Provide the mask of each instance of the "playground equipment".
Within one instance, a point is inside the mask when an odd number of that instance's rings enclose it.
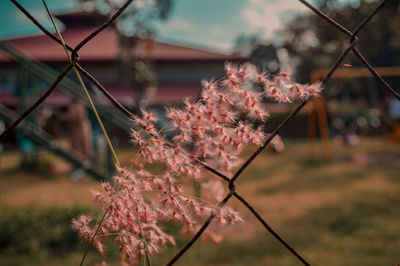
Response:
[[[58,144],[57,140],[48,133],[39,127],[32,123],[27,120],[25,120],[19,124],[16,129],[21,133],[32,140],[36,143],[41,145],[45,148],[50,151],[54,154],[68,162],[75,167],[83,169],[87,173],[99,180],[104,180],[110,177],[110,173],[105,169],[90,159],[83,161],[75,156],[68,150]],[[11,123],[17,119],[19,115],[15,112],[11,110],[0,104],[0,118],[7,123]]]
[[[13,60],[18,63],[25,70],[30,73],[38,79],[49,83],[50,84],[56,79],[59,73],[55,70],[47,65],[35,60],[29,59],[12,47],[0,41],[0,49],[4,52]],[[103,120],[107,123],[109,123],[129,132],[131,125],[130,121],[124,117],[120,115],[120,113],[113,108],[109,108],[103,104],[98,102],[94,98],[93,100],[97,109]],[[79,84],[78,84],[67,77],[65,77],[57,87],[58,90],[75,99],[79,99],[85,102],[88,107],[89,105],[87,98]]]
[[[24,122],[17,129],[23,134],[34,141],[71,164],[76,167],[81,168],[91,175],[98,179],[108,178],[114,167],[110,157],[107,161],[107,171],[91,160],[82,162],[74,156],[71,152],[57,144],[56,139],[48,133],[33,123]],[[25,56],[14,48],[0,41],[0,50],[7,54],[11,59],[19,64],[25,72],[40,80],[44,81],[50,84],[57,78],[58,72],[52,68],[38,61],[30,59]],[[121,116],[116,109],[107,107],[93,99],[95,105],[104,122],[129,132],[131,127],[131,123],[125,116]],[[66,76],[57,87],[57,89],[72,98],[83,100],[87,107],[89,103],[80,86],[75,82]],[[11,123],[20,115],[2,105],[0,107],[0,117],[7,123]]]
[[[309,112],[307,133],[308,139],[308,151],[310,155],[313,155],[315,151],[316,133],[317,122],[319,125],[320,133],[322,140],[323,150],[325,159],[329,161],[331,160],[333,156],[330,141],[327,117],[326,104],[322,95],[311,100]],[[346,78],[357,78],[374,77],[367,68],[339,68],[332,74],[331,79]],[[377,67],[375,69],[378,74],[382,76],[400,76],[400,67]],[[310,80],[311,84],[318,81],[326,75],[330,71],[327,69],[319,69],[312,72],[310,76]]]

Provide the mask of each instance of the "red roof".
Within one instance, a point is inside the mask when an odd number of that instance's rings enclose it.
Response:
[[[7,90],[2,88],[0,88],[0,102],[1,104],[13,106],[18,104],[19,100],[17,97]]]
[[[242,59],[241,57],[232,57],[226,54],[198,48],[159,41],[140,40],[138,45],[134,48],[133,52],[136,56],[156,60],[190,60],[194,61],[207,60],[216,60],[220,61]],[[47,63],[56,62],[68,62],[63,47],[46,35],[40,35],[36,36],[28,36],[5,41],[27,57]],[[86,44],[79,52],[81,61],[112,61],[116,59],[119,53],[118,36],[114,29],[107,28]],[[96,29],[91,18],[92,15],[84,12],[77,12],[69,14],[56,15],[66,26],[66,30],[62,32],[63,37],[68,44],[73,47],[75,46]],[[156,92],[153,98],[154,104],[176,103],[181,102],[184,97],[191,98],[199,95],[201,88],[200,82],[197,84],[188,83],[182,84],[159,84]],[[105,86],[115,98],[125,104],[129,105],[137,101],[137,93],[133,89],[114,84],[114,85]],[[67,96],[60,92],[55,91],[46,100],[46,104],[55,105],[64,105],[69,101]],[[0,91],[0,102],[5,104],[12,105],[16,104],[19,100],[9,92]],[[0,62],[6,63],[12,61],[6,55],[0,51]],[[109,101],[100,96],[100,100],[107,102]]]
[[[223,60],[232,59],[229,55],[212,51],[164,42],[158,41],[148,41],[142,40],[133,51],[137,56],[157,60]],[[44,34],[39,36],[32,36],[9,40],[5,42],[31,58],[42,61],[51,62],[55,62],[66,61],[66,56],[63,47]],[[118,34],[112,29],[106,29],[98,35],[84,46],[80,51],[81,60],[95,61],[114,60],[118,54]],[[71,29],[66,29],[62,34],[65,40],[70,46],[74,47],[96,28],[73,28]],[[0,52],[0,62],[10,62],[9,58]]]
[[[158,105],[181,103],[184,98],[193,99],[199,95],[201,90],[201,84],[186,83],[182,84],[160,84],[157,89],[151,103]],[[113,97],[123,104],[128,106],[136,103],[138,95],[134,89],[117,85],[105,85],[106,89],[113,95]],[[45,105],[61,106],[66,105],[70,102],[69,96],[55,89],[45,101]],[[9,106],[14,106],[18,104],[19,100],[17,96],[13,95],[10,91],[0,88],[0,103]],[[97,99],[101,102],[107,105],[111,105],[108,99],[102,94],[98,93]]]
[[[161,105],[170,104],[181,103],[185,97],[186,98],[193,99],[200,95],[201,89],[201,83],[171,83],[169,84],[160,84],[157,88],[154,95],[151,100],[151,104]],[[138,95],[137,91],[131,88],[125,87],[118,85],[105,85],[105,87],[113,96],[116,99],[123,104],[128,105],[128,106],[136,103]],[[111,104],[109,101],[103,94],[99,93],[97,99],[106,104]]]

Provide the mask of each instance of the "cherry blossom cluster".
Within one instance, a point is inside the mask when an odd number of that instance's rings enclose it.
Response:
[[[287,72],[273,77],[264,72],[260,73],[253,65],[248,64],[237,66],[227,63],[226,68],[226,76],[219,80],[206,80],[202,82],[203,88],[200,98],[196,101],[185,100],[181,108],[168,107],[165,113],[170,122],[160,131],[156,126],[158,119],[154,113],[143,110],[141,115],[133,118],[134,128],[131,133],[132,142],[138,149],[139,158],[134,160],[134,167],[128,168],[119,167],[117,176],[111,181],[102,184],[102,192],[93,191],[95,201],[107,209],[107,213],[97,232],[93,245],[103,254],[103,240],[113,237],[120,247],[121,261],[127,264],[135,264],[141,256],[148,256],[156,253],[168,243],[175,245],[173,237],[162,230],[162,222],[173,220],[183,223],[181,232],[192,234],[196,232],[207,217],[214,215],[214,228],[227,224],[232,224],[241,220],[239,214],[230,207],[219,208],[216,203],[222,200],[226,193],[224,186],[216,177],[206,176],[201,167],[200,161],[229,176],[242,161],[240,155],[246,145],[262,145],[265,138],[263,127],[254,127],[253,124],[263,124],[268,116],[266,104],[268,98],[287,103],[299,99],[303,100],[319,93],[321,89],[320,84],[304,85],[293,82]],[[94,222],[90,215],[83,215],[73,221],[73,227],[84,241],[89,242],[96,229]],[[190,196],[185,193],[185,185],[189,182],[200,184],[201,192],[199,197]],[[208,229],[203,236],[217,242],[221,241],[222,236]],[[153,164],[163,165],[163,173],[151,171]]]

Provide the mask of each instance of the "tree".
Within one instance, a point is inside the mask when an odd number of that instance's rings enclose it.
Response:
[[[349,44],[349,38],[344,34],[337,30],[323,19],[313,13],[305,15],[300,15],[290,21],[280,33],[283,37],[284,41],[282,46],[287,49],[290,55],[294,59],[297,77],[299,81],[304,82],[308,81],[309,74],[312,70],[320,68],[329,68],[335,60]],[[395,66],[400,64],[400,29],[399,25],[400,13],[400,1],[389,1],[376,15],[358,35],[360,40],[358,45],[361,51],[372,65],[377,67],[382,66]],[[358,6],[340,3],[343,1],[331,0],[323,0],[319,2],[319,8],[330,17],[352,31],[377,5],[377,1],[369,1],[361,0]],[[363,67],[360,61],[355,56],[349,55],[344,62],[355,67]],[[363,86],[359,84],[358,93],[363,90]],[[377,83],[371,80],[373,87],[378,87]],[[394,86],[399,85],[398,81],[392,81]],[[383,90],[380,90],[380,96],[383,96]],[[346,89],[350,89],[349,85]]]
[[[119,17],[115,24],[116,28],[121,35],[128,37],[150,38],[153,37],[154,31],[152,23],[155,20],[164,20],[168,19],[172,9],[173,1],[171,0],[142,0],[140,1],[135,1],[127,7],[123,13]],[[119,0],[81,0],[83,8],[89,11],[105,16],[111,16],[123,5],[125,1]]]
[[[276,47],[267,41],[263,40],[258,34],[251,34],[247,35],[243,34],[236,38],[234,42],[234,52],[248,57],[250,62],[254,64],[258,68],[267,71],[272,74],[277,74],[280,69],[280,64],[279,59],[277,55],[277,51]]]
[[[139,58],[134,54],[134,50],[141,40],[151,44],[154,38],[154,30],[152,22],[156,20],[165,20],[169,18],[173,4],[173,0],[143,0],[141,1],[136,1],[128,7],[120,16],[113,27],[118,34],[120,51],[119,56],[121,78],[122,82],[138,90],[139,94],[139,98],[137,102],[138,107],[147,103],[144,99],[147,91],[155,89],[156,84],[156,78],[153,64],[150,60],[143,58]],[[84,8],[89,11],[101,16],[111,16],[120,8],[125,1],[117,0],[81,0]]]

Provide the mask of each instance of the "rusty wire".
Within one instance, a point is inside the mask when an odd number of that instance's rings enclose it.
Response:
[[[121,104],[88,72],[79,64],[79,55],[78,51],[92,39],[112,24],[134,0],[127,0],[116,12],[116,13],[83,40],[73,48],[66,43],[67,49],[71,52],[72,62],[66,66],[53,83],[49,87],[42,96],[38,99],[0,135],[0,141],[4,139],[21,122],[43,103],[45,100],[74,66],[83,75],[98,89],[109,99],[112,104],[129,118],[134,115]],[[272,140],[278,133],[311,99],[311,97],[298,105],[275,129],[266,140],[245,162],[231,178],[223,174],[199,160],[195,161],[206,169],[228,183],[229,192],[218,205],[218,209],[222,207],[230,200],[232,196],[238,199],[257,219],[265,228],[269,232],[282,244],[301,262],[305,265],[310,265],[305,258],[296,251],[281,235],[277,233],[255,209],[252,205],[236,192],[236,186],[235,182],[243,172],[257,156]],[[348,36],[350,43],[348,46],[336,60],[326,75],[322,80],[322,85],[326,85],[334,71],[338,68],[345,57],[352,51],[372,74],[375,77],[383,84],[385,88],[393,94],[396,98],[400,100],[400,94],[393,89],[374,69],[372,65],[366,60],[357,47],[358,39],[357,35],[389,0],[382,0],[371,13],[358,25],[354,31],[351,31],[331,18],[320,10],[305,0],[298,0],[317,15]],[[211,215],[205,222],[198,232],[194,236],[166,265],[172,265],[181,258],[199,238],[213,220],[216,215]],[[43,32],[52,39],[62,45],[60,39],[47,30],[16,0],[10,0],[15,6]]]

